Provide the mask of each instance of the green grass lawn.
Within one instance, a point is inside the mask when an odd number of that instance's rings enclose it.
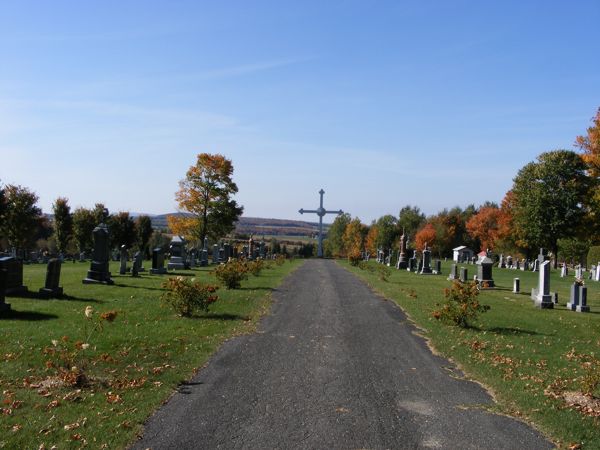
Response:
[[[451,262],[443,262],[442,271],[445,275],[419,275],[391,268],[392,274],[388,282],[379,280],[377,274],[351,266],[345,261],[339,261],[342,265],[366,280],[375,290],[398,304],[421,329],[436,351],[453,360],[469,377],[482,383],[490,389],[498,402],[497,411],[521,418],[533,424],[560,446],[567,447],[573,443],[581,444],[583,448],[600,449],[600,420],[568,407],[562,398],[554,398],[548,391],[581,391],[586,375],[600,377],[599,366],[586,368],[583,355],[600,357],[600,283],[586,280],[591,313],[577,313],[565,309],[573,276],[561,279],[558,271],[552,271],[550,289],[559,293],[559,304],[554,310],[542,310],[535,308],[530,298],[531,288],[537,286],[538,273],[493,268],[493,276],[498,289],[482,291],[479,296],[481,302],[491,307],[471,328],[463,329],[442,323],[432,317],[432,312],[443,299],[443,289],[452,286],[446,279],[450,271]],[[514,277],[520,278],[522,295],[511,293]],[[470,279],[476,272],[476,265],[461,265],[468,268]],[[600,391],[596,388],[595,395],[600,397]]]
[[[110,264],[115,284],[111,286],[81,284],[90,264],[65,262],[62,267],[61,281],[66,297],[59,300],[42,300],[33,295],[22,297],[7,297],[6,301],[12,305],[12,311],[0,315],[0,401],[0,448],[100,448],[123,448],[134,439],[145,419],[171,395],[176,387],[190,379],[227,338],[254,330],[260,316],[269,310],[271,289],[302,262],[294,261],[262,271],[259,277],[250,276],[238,290],[218,290],[219,300],[211,306],[210,312],[189,318],[178,317],[170,308],[160,306],[161,283],[168,276],[150,275],[144,271],[139,278],[118,275],[118,263]],[[74,348],[77,341],[90,344],[72,364],[84,368],[91,381],[88,386],[79,388],[56,384],[56,368],[47,366],[49,361],[57,361],[56,349],[62,347]],[[45,265],[31,265],[24,268],[24,283],[34,294],[44,284]],[[208,267],[178,272],[182,275],[217,284]],[[97,321],[100,314],[116,310],[117,316],[113,323],[103,321],[103,330],[90,334],[92,321]],[[86,319],[84,312],[88,305],[94,309],[93,320]]]

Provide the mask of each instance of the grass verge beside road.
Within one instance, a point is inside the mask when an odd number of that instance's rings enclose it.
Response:
[[[380,281],[378,274],[350,266],[345,260],[339,263],[363,279],[377,291],[400,306],[423,332],[435,350],[456,362],[468,377],[480,382],[490,389],[498,403],[494,412],[505,413],[525,420],[533,424],[562,448],[600,449],[600,409],[596,409],[595,401],[582,406],[591,398],[581,395],[581,391],[595,385],[594,396],[600,398],[600,364],[600,283],[586,282],[591,313],[576,313],[565,309],[573,277],[560,278],[558,270],[551,273],[551,290],[559,293],[559,305],[553,310],[541,310],[534,307],[530,296],[531,288],[537,286],[538,273],[494,268],[493,276],[498,288],[481,291],[479,298],[482,303],[492,307],[470,328],[464,329],[443,324],[432,317],[432,312],[443,299],[443,290],[452,284],[446,279],[450,270],[450,262],[443,263],[441,275],[419,275],[392,268],[392,274],[388,282]],[[514,277],[520,278],[522,294],[512,294],[512,286]],[[465,265],[471,278],[476,272],[476,265]]]
[[[177,317],[171,308],[160,306],[161,284],[168,275],[158,276],[142,272],[139,278],[118,275],[118,263],[110,264],[115,286],[82,285],[90,264],[63,263],[61,281],[66,298],[53,300],[40,300],[34,295],[5,298],[12,306],[12,311],[0,315],[0,448],[122,448],[132,441],[147,417],[168,398],[177,386],[189,380],[227,338],[255,330],[259,318],[269,310],[270,292],[291,272],[302,263],[297,260],[262,271],[259,277],[250,276],[238,290],[218,290],[219,300],[211,306],[210,312],[189,318]],[[72,364],[84,367],[90,381],[87,386],[73,387],[58,383],[51,362],[74,356]],[[33,294],[44,285],[45,265],[31,265],[24,268],[24,283]],[[177,272],[177,276],[192,276],[199,280],[218,285],[209,267]],[[114,310],[117,316],[113,322],[102,320],[102,330],[93,330],[91,325],[100,315]],[[84,311],[90,305],[94,311],[92,319],[85,318]],[[89,344],[89,348],[81,348],[82,344]]]

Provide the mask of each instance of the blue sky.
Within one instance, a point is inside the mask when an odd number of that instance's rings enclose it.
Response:
[[[68,197],[73,208],[103,201],[110,210],[161,213],[175,211],[174,191],[198,152],[222,153],[233,161],[239,191],[237,198],[248,216],[299,218],[298,208],[315,209],[321,187],[326,191],[325,207],[345,210],[367,222],[411,203],[431,215],[446,207],[501,200],[519,169],[543,151],[573,147],[575,136],[584,133],[600,103],[600,61],[598,47],[599,1],[251,1],[228,2],[174,1],[29,2],[20,0],[0,2],[0,181],[27,186],[38,194],[45,212],[59,195]]]

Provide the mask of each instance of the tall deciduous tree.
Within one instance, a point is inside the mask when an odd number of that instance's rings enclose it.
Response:
[[[56,241],[57,249],[60,253],[65,253],[71,236],[73,231],[73,222],[69,204],[67,198],[58,197],[53,205],[54,223],[54,233]]]
[[[587,135],[578,136],[576,139],[575,145],[583,150],[583,158],[589,167],[590,175],[594,177],[600,177],[600,107],[592,120],[593,125],[587,129]]]
[[[433,250],[437,250],[436,234],[436,230],[432,223],[428,223],[418,231],[415,237],[415,244],[417,250],[421,251],[425,248],[425,244],[429,248]]]
[[[109,224],[110,238],[113,248],[119,248],[124,244],[127,248],[131,248],[136,240],[136,236],[135,223],[128,213],[130,212],[120,212],[110,216],[109,221],[108,219]]]
[[[93,243],[93,238],[92,233],[94,229],[99,223],[93,211],[91,210],[79,207],[73,212],[73,234],[80,252],[88,252],[92,249]]]
[[[364,243],[368,230],[366,226],[362,224],[359,218],[355,218],[349,222],[344,231],[343,240],[345,251],[348,256],[356,256],[361,254],[364,248]]]
[[[397,224],[397,220],[394,216],[390,215],[384,215],[377,220],[376,224],[378,231],[376,242],[377,247],[383,249],[387,252],[393,246],[394,242],[399,235]]]
[[[176,196],[180,209],[188,215],[169,216],[168,221],[170,228],[174,232],[202,242],[206,236],[217,239],[232,231],[243,210],[231,196],[238,192],[237,185],[232,181],[233,166],[230,160],[219,154],[200,153],[197,157],[196,164],[190,167],[184,179],[180,181],[180,188]]]
[[[514,180],[512,191],[514,196],[513,213],[513,224],[519,240],[530,250],[539,246],[548,248],[557,256],[559,239],[576,236],[587,212],[586,205],[594,180],[586,175],[587,166],[580,155],[568,150],[556,150],[539,155],[536,162],[529,163],[520,170]],[[555,268],[557,263],[557,258],[555,258]]]
[[[495,249],[495,245],[499,235],[500,220],[501,212],[497,206],[484,206],[479,209],[478,213],[472,216],[466,224],[467,232],[473,237],[479,240],[481,250],[491,249]]]
[[[153,229],[151,219],[148,215],[141,215],[137,217],[135,224],[136,236],[136,241],[139,248],[143,255],[148,255],[148,244],[153,233]]]
[[[42,219],[42,211],[37,205],[38,197],[35,193],[24,187],[16,185],[8,185],[5,187],[6,203],[6,208],[3,226],[5,235],[10,246],[14,247],[19,250],[24,251],[32,247],[35,241],[37,232]]]
[[[351,214],[345,213],[337,216],[327,232],[327,238],[324,244],[326,253],[329,256],[340,257],[344,257],[346,254],[343,238],[345,230],[351,219]]]
[[[412,239],[413,239],[420,227],[425,223],[426,219],[425,215],[420,211],[419,207],[415,206],[407,205],[400,209],[398,222],[397,222],[400,235],[403,232]]]

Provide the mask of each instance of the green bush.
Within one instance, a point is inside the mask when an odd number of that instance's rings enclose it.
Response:
[[[359,264],[362,260],[362,256],[360,251],[356,250],[354,251],[350,251],[348,254],[348,259],[349,263],[353,266],[359,266]]]
[[[214,270],[216,278],[228,289],[236,289],[241,287],[241,281],[248,279],[248,266],[246,262],[234,259],[220,265]]]
[[[456,279],[450,289],[444,289],[444,293],[445,301],[441,304],[441,308],[434,310],[432,314],[434,318],[465,328],[469,326],[471,321],[476,319],[479,314],[489,310],[489,306],[480,304],[477,298],[479,293],[477,282],[462,283]]]
[[[218,296],[213,294],[218,290],[217,286],[196,282],[194,278],[190,279],[180,276],[168,279],[161,285],[168,290],[162,294],[161,299],[163,303],[172,307],[180,316],[189,317],[196,310],[208,311],[210,305],[218,300]]]
[[[591,246],[589,249],[587,256],[587,266],[588,270],[592,265],[597,265],[600,260],[600,246]]]

